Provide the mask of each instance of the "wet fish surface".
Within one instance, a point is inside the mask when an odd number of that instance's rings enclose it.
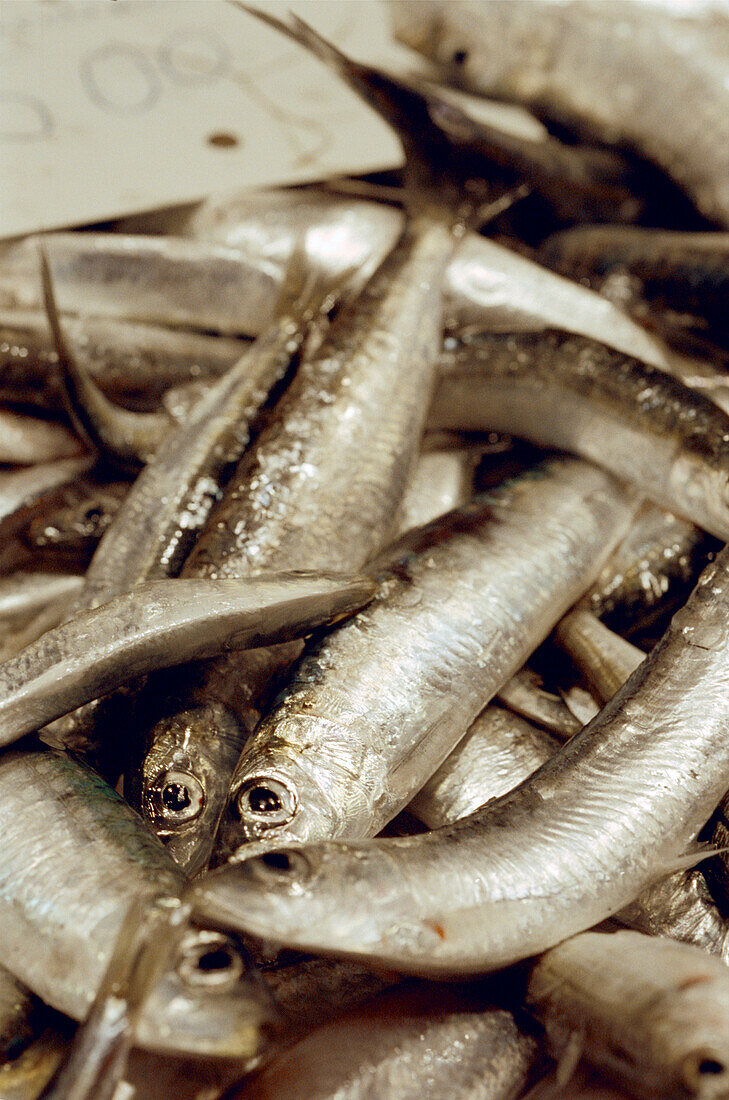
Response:
[[[536,952],[621,910],[657,879],[697,859],[687,851],[726,789],[729,769],[722,708],[729,559],[726,549],[704,572],[686,606],[675,616],[664,638],[593,722],[517,789],[455,825],[413,838],[324,844],[267,853],[214,873],[198,885],[200,905],[210,915],[279,943],[381,962],[406,972],[442,976],[493,969]],[[459,860],[467,860],[469,873],[458,874]]]
[[[382,562],[382,588],[370,611],[328,637],[298,665],[277,707],[265,718],[244,751],[232,782],[230,804],[221,828],[221,844],[228,853],[245,840],[272,847],[291,841],[375,835],[413,796],[463,736],[476,715],[544,637],[559,616],[589,584],[630,521],[635,503],[620,487],[596,469],[565,458],[543,465],[415,534]]]

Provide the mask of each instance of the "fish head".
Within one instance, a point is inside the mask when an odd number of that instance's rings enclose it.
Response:
[[[330,954],[366,960],[387,959],[391,936],[398,937],[398,946],[422,949],[424,936],[437,948],[438,938],[418,917],[422,901],[413,897],[410,884],[402,873],[402,860],[393,859],[372,841],[332,842],[275,849],[255,856],[239,857],[197,879],[190,887],[189,897],[195,918],[222,929],[231,929],[262,942],[267,949],[284,946],[314,954]],[[413,921],[397,919],[402,912],[414,914]]]
[[[228,792],[230,780],[239,756],[244,734],[232,713],[220,704],[212,703],[184,711],[160,721],[151,733],[151,745],[142,764],[140,810],[177,863],[191,876],[206,866],[212,852],[215,835]]]
[[[310,728],[313,735],[320,736],[323,719],[309,720],[299,717],[278,719],[274,714],[270,720],[275,723],[274,741],[263,742],[263,749],[244,753],[237,768],[218,835],[216,861],[229,858],[242,846],[244,854],[255,853],[340,835],[346,823],[351,827],[356,815],[354,807],[347,823],[343,822],[334,786],[336,773],[330,768],[323,772],[331,784],[327,786],[318,781],[317,752],[296,756],[291,751],[276,752],[273,760],[267,749],[286,744],[292,722],[296,727],[294,743],[299,745],[304,728]],[[267,719],[260,729],[265,738],[270,724]]]
[[[150,992],[137,1025],[135,1039],[138,1046],[161,1053],[206,1058],[242,1060],[252,1070],[278,1040],[284,1026],[268,991],[249,962],[245,947],[235,937],[192,923],[176,946],[165,972]]]
[[[522,100],[538,99],[544,81],[548,80],[550,63],[562,32],[560,13],[541,18],[531,4],[513,4],[511,0],[492,0],[486,5],[464,4],[443,4],[438,0],[420,0],[415,14],[412,4],[395,1],[389,6],[395,37],[421,54],[445,71],[449,82],[484,92],[488,91]]]

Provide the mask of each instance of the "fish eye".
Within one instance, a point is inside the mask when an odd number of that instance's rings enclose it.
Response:
[[[258,776],[247,781],[240,790],[237,797],[237,806],[240,817],[244,822],[248,821],[256,825],[258,829],[284,825],[291,821],[296,811],[297,803],[294,791],[281,779],[271,776]]]
[[[181,945],[177,971],[181,979],[190,986],[217,991],[229,990],[239,979],[244,969],[242,957],[234,941],[220,933],[205,930],[193,932],[184,939]]]
[[[702,1050],[693,1052],[684,1059],[681,1069],[683,1080],[692,1093],[701,1094],[701,1090],[711,1084],[711,1095],[714,1093],[713,1086],[716,1079],[727,1074],[728,1068],[726,1062],[719,1057],[715,1051]]]
[[[264,853],[245,861],[256,876],[268,882],[270,879],[285,880],[295,879],[300,881],[309,877],[311,870],[310,864],[306,857],[299,851],[295,849],[279,849]]]
[[[176,770],[171,770],[164,773],[156,782],[154,792],[155,807],[157,814],[166,820],[175,823],[188,822],[200,815],[205,803],[205,795],[202,785],[196,777],[187,772]]]

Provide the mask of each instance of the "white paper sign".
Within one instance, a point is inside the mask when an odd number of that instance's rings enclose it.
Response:
[[[400,147],[386,126],[318,60],[224,0],[1,0],[0,5],[0,235],[6,236],[95,221],[195,199],[228,188],[308,181],[342,173],[365,172],[400,164]],[[291,9],[356,57],[393,60],[399,49],[390,44],[386,9],[378,0],[268,0],[257,5],[283,17]]]

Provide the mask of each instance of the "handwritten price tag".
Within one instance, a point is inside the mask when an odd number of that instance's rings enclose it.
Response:
[[[342,173],[365,172],[400,164],[400,148],[384,124],[314,58],[223,0],[7,0],[0,4],[0,236],[8,236],[100,220],[187,201],[230,188],[310,181]],[[397,59],[397,48],[390,44],[386,10],[379,0],[271,0],[258,4],[283,17],[292,9],[353,55],[365,59]]]

